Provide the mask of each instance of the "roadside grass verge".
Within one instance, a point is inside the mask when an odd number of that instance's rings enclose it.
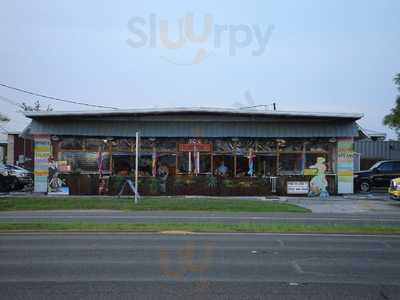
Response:
[[[328,233],[363,234],[400,234],[400,226],[370,225],[359,225],[341,224],[327,225],[305,224],[281,223],[276,222],[265,224],[248,223],[232,224],[206,223],[182,223],[138,224],[125,224],[112,223],[108,224],[86,223],[0,223],[0,231],[55,231],[88,232],[100,232],[104,231],[121,232],[169,232],[180,231],[184,232],[215,233],[225,233],[229,232],[240,233]]]
[[[107,209],[137,211],[163,210],[174,211],[215,211],[238,212],[310,212],[309,210],[292,204],[273,201],[267,201],[224,198],[195,198],[173,197],[169,198],[165,197],[143,197],[138,204],[134,204],[133,199],[112,197],[41,197],[34,196],[30,197],[0,197],[0,211],[25,210],[63,210],[86,209]]]

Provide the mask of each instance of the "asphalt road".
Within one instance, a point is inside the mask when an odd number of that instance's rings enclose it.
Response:
[[[163,299],[354,299],[400,299],[400,236],[395,236],[260,234],[197,234],[193,235],[105,233],[92,234],[16,233],[1,233],[0,238],[0,299],[7,299]]]
[[[335,224],[339,223],[348,224],[371,224],[400,225],[400,215],[398,212],[394,213],[384,213],[380,212],[374,213],[342,214],[314,213],[238,213],[216,212],[173,212],[163,211],[131,212],[117,211],[95,210],[87,210],[85,211],[28,211],[0,212],[0,223],[11,223],[58,222],[83,222],[106,223],[229,223],[264,223],[277,222],[294,223],[317,224]]]

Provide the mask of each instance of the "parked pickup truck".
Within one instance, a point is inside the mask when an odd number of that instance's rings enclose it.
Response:
[[[400,177],[400,161],[388,160],[386,161],[380,161],[376,163],[369,169],[364,171],[354,172],[354,185],[357,190],[364,192],[369,192],[372,188],[377,187],[384,187],[389,188],[392,179]]]

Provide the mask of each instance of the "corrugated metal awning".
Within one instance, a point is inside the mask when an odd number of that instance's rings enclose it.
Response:
[[[354,137],[358,135],[358,128],[355,122],[350,121],[342,122],[288,122],[192,122],[185,121],[179,122],[151,122],[109,121],[105,120],[33,120],[29,128],[29,134],[74,135],[108,137],[106,136],[120,137],[134,137],[136,131],[139,131],[142,137],[239,137],[276,138],[280,137],[285,138],[292,137],[296,138],[309,137]]]

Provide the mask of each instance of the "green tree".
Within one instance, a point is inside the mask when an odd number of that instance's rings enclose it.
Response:
[[[398,95],[396,99],[395,106],[396,107],[392,108],[390,114],[386,115],[384,118],[383,123],[391,129],[393,129],[396,133],[399,139],[400,139],[400,95]],[[394,81],[399,91],[400,91],[400,73],[395,76]]]

